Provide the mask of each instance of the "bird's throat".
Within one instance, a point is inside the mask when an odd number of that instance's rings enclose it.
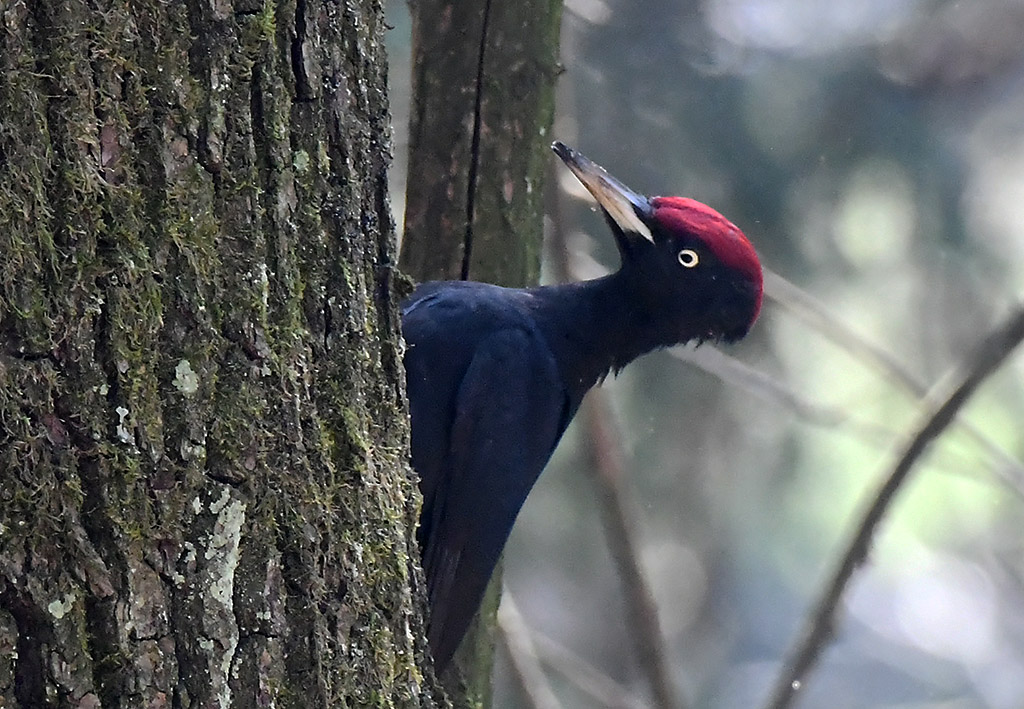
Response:
[[[610,373],[617,372],[638,356],[676,342],[649,315],[642,306],[633,287],[620,271],[600,279],[537,288],[530,290],[538,322],[555,356],[565,381],[570,383],[572,397],[577,404],[587,390]]]

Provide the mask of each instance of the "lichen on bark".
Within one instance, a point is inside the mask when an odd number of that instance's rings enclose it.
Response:
[[[222,0],[38,3],[14,0],[0,11],[0,275],[0,706],[436,706],[436,689],[426,663],[420,614],[414,601],[416,492],[406,455],[407,436],[394,272],[394,232],[385,192],[390,149],[379,2]]]

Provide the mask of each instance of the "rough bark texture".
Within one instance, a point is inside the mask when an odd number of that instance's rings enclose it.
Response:
[[[543,185],[549,163],[561,6],[556,0],[525,0],[519,3],[432,0],[413,3],[413,69],[409,172],[401,268],[419,280],[466,278],[519,286],[537,282],[542,239]]]
[[[419,281],[468,278],[510,286],[524,286],[538,282],[542,239],[544,179],[551,159],[549,134],[553,116],[561,6],[559,0],[525,0],[519,3],[430,0],[411,4],[413,23],[413,83],[407,199],[401,268]],[[457,706],[489,706],[490,681],[501,571],[496,571],[477,618],[456,656],[457,671],[444,678],[450,696]]]
[[[414,593],[416,494],[406,462],[407,433],[393,265],[394,236],[386,195],[388,123],[379,3],[320,0],[161,0],[11,1],[0,8],[0,596],[0,707],[81,707],[434,706]]]

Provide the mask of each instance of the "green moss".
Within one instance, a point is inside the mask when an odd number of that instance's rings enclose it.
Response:
[[[115,603],[131,619],[173,626],[178,686],[163,689],[203,703],[198,637],[209,637],[183,589],[205,584],[201,550],[225,535],[238,539],[238,567],[258,576],[275,554],[286,560],[287,591],[270,603],[266,584],[255,578],[251,597],[219,585],[213,589],[236,604],[234,618],[282,613],[303,643],[316,639],[315,661],[269,682],[284,703],[303,705],[323,685],[349,706],[431,706],[416,694],[424,683],[406,623],[415,622],[407,581],[412,532],[401,410],[377,399],[402,376],[394,361],[383,364],[376,339],[398,336],[379,330],[375,299],[378,218],[362,219],[377,189],[369,168],[386,138],[383,124],[368,123],[366,107],[344,115],[330,100],[316,106],[293,102],[289,86],[293,29],[286,4],[263,3],[256,13],[207,22],[210,10],[157,2],[99,12],[82,1],[36,8],[46,21],[24,36],[46,42],[46,50],[0,53],[0,140],[5,156],[0,175],[0,306],[6,329],[32,358],[0,360],[0,466],[9,473],[0,501],[1,549],[31,548],[45,588],[73,589],[77,600],[64,621],[88,604],[96,624]],[[68,625],[91,678],[132,681],[140,652],[155,663],[164,661],[156,643],[143,646],[127,625],[93,633]],[[328,74],[356,86],[363,102],[376,50],[372,40],[348,38],[345,53],[315,55]],[[342,33],[367,32],[355,6],[336,16],[306,16],[308,52],[342,44]],[[92,573],[131,580],[143,558],[155,583],[167,584],[165,609],[152,594],[142,606]],[[244,515],[208,506],[228,489]],[[330,298],[332,333],[327,336],[323,309]],[[302,607],[289,606],[292,593],[307,595]],[[329,173],[331,155],[340,156],[337,175]],[[63,596],[48,592],[42,611]],[[189,54],[195,42],[209,51]],[[298,639],[288,652],[305,652]]]
[[[254,18],[255,23],[259,29],[262,40],[273,43],[277,30],[277,25],[275,12],[277,3],[265,0],[261,10]]]

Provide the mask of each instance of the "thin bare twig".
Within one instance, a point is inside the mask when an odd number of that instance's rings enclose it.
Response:
[[[661,709],[682,709],[683,703],[674,685],[669,668],[668,654],[660,626],[658,609],[639,557],[639,544],[634,538],[635,524],[632,519],[621,488],[621,482],[624,472],[623,454],[619,443],[621,439],[612,427],[611,416],[603,391],[598,389],[590,392],[586,405],[586,423],[593,454],[607,540],[610,552],[622,582],[633,639],[639,658],[641,671],[645,673],[651,688],[655,706]]]
[[[532,638],[532,634],[519,612],[513,596],[507,588],[503,588],[501,602],[497,614],[498,627],[509,654],[512,668],[524,697],[531,709],[561,709],[561,704],[554,693],[538,660]]]
[[[694,366],[716,377],[725,384],[733,385],[770,403],[782,407],[808,423],[825,428],[847,427],[871,442],[891,439],[894,432],[882,426],[857,420],[851,413],[840,407],[829,406],[810,400],[770,375],[751,366],[711,345],[705,344],[697,348],[686,346],[676,346],[667,349],[671,356]]]
[[[798,417],[827,428],[837,427],[850,420],[850,414],[842,408],[825,406],[811,401],[777,381],[765,372],[760,371],[708,344],[696,348],[689,346],[675,346],[667,349],[670,355],[706,371],[726,383],[733,384],[774,404],[779,405],[792,412]]]
[[[831,580],[822,593],[792,651],[767,706],[771,709],[785,709],[791,706],[811,669],[817,661],[833,634],[837,609],[853,575],[866,560],[872,540],[880,523],[915,464],[928,447],[953,421],[956,415],[981,383],[1001,364],[1024,338],[1024,308],[1021,308],[984,340],[978,350],[959,367],[940,380],[923,401],[917,421],[907,437],[900,456],[875,495],[847,546],[846,551]]]
[[[518,610],[512,593],[505,586],[502,591],[502,603],[498,612],[499,629],[512,657],[513,668],[516,673],[525,695],[554,696],[539,660],[559,674],[573,686],[594,701],[610,709],[647,709],[647,704],[636,697],[625,687],[575,653],[546,635],[529,626]],[[531,707],[552,706],[549,700],[530,698]],[[531,691],[535,686],[540,691]]]
[[[572,651],[546,635],[535,630],[530,630],[537,654],[549,668],[558,673],[570,683],[593,700],[610,709],[647,709],[648,705],[636,696],[628,689]]]
[[[874,344],[846,325],[813,296],[770,269],[764,268],[764,284],[766,296],[783,306],[795,315],[857,358],[868,363],[886,375],[903,388],[921,397],[927,388],[917,378],[910,369],[903,365],[897,358],[881,347]]]
[[[764,272],[766,295],[859,360],[875,368],[902,389],[919,398],[926,395],[928,386],[890,353],[865,338],[846,325],[814,297],[786,279],[766,268]],[[960,420],[957,425],[974,440],[995,462],[993,470],[996,476],[1008,489],[1019,497],[1024,497],[1024,465],[969,422]]]
[[[610,709],[647,709],[647,704],[636,697],[625,687],[575,653],[546,635],[529,626],[518,610],[513,596],[506,586],[502,592],[502,604],[498,612],[499,629],[512,657],[513,669],[524,693],[533,707],[555,706],[550,703],[554,696],[540,662],[563,677],[567,682],[590,698],[594,702]]]
[[[834,428],[848,433],[864,444],[875,447],[889,443],[900,433],[896,429],[860,419],[842,408],[825,405],[807,398],[770,375],[706,343],[698,348],[678,346],[667,349],[670,355],[716,377],[725,384],[737,387],[774,405],[772,411],[781,407],[806,423],[824,428]],[[933,468],[954,475],[978,479],[980,471],[964,469],[978,464],[977,455],[968,456],[946,453],[941,460],[933,463]],[[988,460],[984,468],[988,472]],[[1009,491],[1016,491],[1011,485]],[[962,428],[964,422],[958,421]]]

